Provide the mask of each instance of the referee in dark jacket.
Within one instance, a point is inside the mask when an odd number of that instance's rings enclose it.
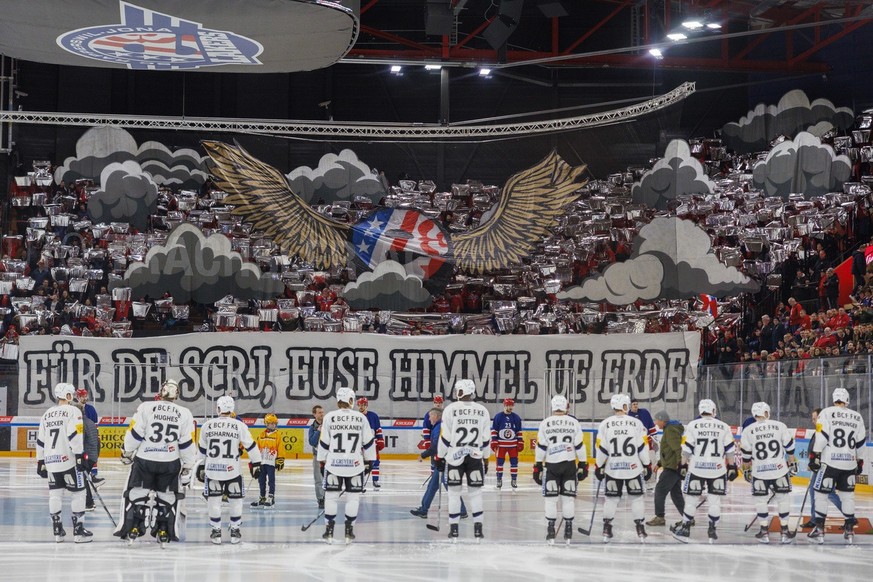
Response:
[[[661,526],[666,524],[665,515],[665,503],[668,492],[679,513],[683,515],[685,502],[682,492],[681,485],[684,477],[680,469],[681,461],[681,441],[684,430],[683,425],[677,421],[671,420],[668,413],[662,410],[656,413],[654,419],[656,426],[663,431],[660,446],[660,458],[657,464],[662,470],[655,489],[655,517],[645,524],[651,526]]]
[[[84,415],[85,401],[78,399],[74,399],[72,403],[83,410],[83,461],[86,477],[86,504],[85,511],[94,511],[94,502],[92,490],[96,485],[89,477],[91,476],[91,470],[96,466],[98,459],[101,446],[98,428],[94,421],[88,416]],[[101,478],[100,483],[104,482]]]

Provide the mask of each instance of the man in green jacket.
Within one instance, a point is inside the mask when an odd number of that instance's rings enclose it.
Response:
[[[682,516],[685,502],[682,492],[682,483],[684,479],[686,468],[682,465],[681,448],[681,443],[684,427],[679,421],[671,420],[668,413],[663,410],[656,413],[654,419],[656,425],[663,433],[660,444],[660,459],[657,464],[662,470],[655,489],[655,517],[645,524],[651,526],[662,526],[666,524],[665,515],[665,504],[666,498],[669,493],[675,506]]]

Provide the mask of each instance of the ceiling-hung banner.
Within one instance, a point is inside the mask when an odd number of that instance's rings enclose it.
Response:
[[[338,3],[318,0],[248,0],[244,3],[225,0],[188,0],[181,2],[166,0],[79,0],[72,2],[65,0],[0,0],[0,53],[19,59],[62,65],[150,70],[207,71],[261,73],[308,71],[330,66],[343,57],[354,44],[358,33],[358,18],[354,12]]]

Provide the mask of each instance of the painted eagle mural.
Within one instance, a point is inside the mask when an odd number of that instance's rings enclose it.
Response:
[[[571,166],[554,151],[534,166],[511,176],[502,190],[500,198],[475,229],[453,235],[439,222],[414,209],[378,208],[352,225],[337,221],[319,213],[292,191],[285,175],[275,168],[253,157],[241,147],[214,141],[204,141],[203,145],[213,162],[212,172],[221,188],[229,194],[223,201],[234,206],[233,212],[273,239],[285,254],[296,255],[321,270],[353,264],[361,271],[376,271],[384,261],[400,261],[408,278],[417,278],[432,295],[441,291],[455,267],[467,273],[476,274],[520,264],[543,238],[563,210],[578,197],[578,191],[586,182],[586,165]],[[357,308],[384,307],[371,296],[371,302],[352,306]],[[397,279],[396,270],[392,270],[392,278]]]

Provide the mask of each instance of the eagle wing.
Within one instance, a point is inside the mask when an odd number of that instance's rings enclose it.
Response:
[[[231,214],[241,216],[253,224],[253,228],[264,232],[288,255],[297,255],[321,270],[345,265],[347,261],[346,244],[348,225],[327,218],[317,213],[290,189],[284,175],[275,168],[255,158],[240,147],[214,141],[202,141],[203,145],[214,163],[212,173],[217,179],[217,186],[228,193],[223,202],[235,206]]]
[[[570,166],[554,150],[535,166],[513,175],[507,182],[499,200],[490,217],[476,229],[453,237],[454,250],[458,267],[464,272],[480,273],[519,264],[547,234],[550,227],[566,206],[578,197],[577,192],[588,180],[581,177],[588,166]]]

